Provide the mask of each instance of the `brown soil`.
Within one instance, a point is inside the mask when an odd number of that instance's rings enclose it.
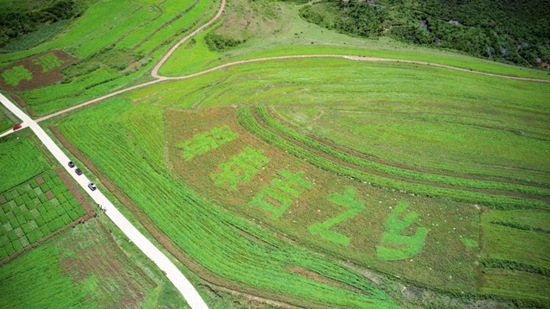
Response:
[[[44,181],[42,177],[37,177],[36,180],[39,186],[40,185],[44,183]]]
[[[3,196],[0,196],[0,205],[6,203],[7,200],[6,200],[5,196],[1,195]]]
[[[55,197],[53,193],[51,191],[47,191],[45,194],[45,196],[49,199],[53,199]]]
[[[27,105],[19,96],[14,93],[10,93],[11,98],[16,101],[16,102],[20,107],[24,109]]]
[[[23,66],[32,73],[32,79],[29,81],[25,80],[21,80],[17,86],[13,86],[6,84],[3,78],[0,78],[0,89],[11,91],[23,91],[38,88],[61,81],[64,77],[61,73],[61,69],[77,61],[77,59],[63,51],[59,50],[51,50],[34,56],[26,58],[1,69],[0,72],[0,77],[3,72],[10,69],[15,66]],[[44,73],[41,66],[34,64],[32,60],[49,53],[52,53],[63,62],[61,66]]]

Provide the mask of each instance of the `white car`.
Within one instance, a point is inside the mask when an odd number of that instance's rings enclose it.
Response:
[[[88,185],[88,187],[89,187],[91,191],[95,191],[97,189],[96,185],[92,182],[91,181]]]

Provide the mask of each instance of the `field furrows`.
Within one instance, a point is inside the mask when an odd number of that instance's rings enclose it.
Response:
[[[288,124],[282,123],[280,119],[273,117],[274,112],[263,106],[255,107],[259,117],[257,119],[262,121],[265,126],[270,128],[284,137],[287,137],[304,145],[332,156],[340,160],[353,165],[373,171],[396,176],[403,180],[405,179],[423,181],[424,184],[446,185],[484,190],[482,189],[493,190],[491,193],[503,194],[523,193],[526,198],[538,198],[545,201],[550,201],[550,189],[544,187],[528,186],[511,182],[501,181],[494,181],[468,178],[468,175],[456,177],[449,175],[428,173],[417,170],[406,169],[385,163],[382,163],[380,159],[360,154],[352,150],[343,147],[333,142],[328,142],[324,139],[318,137],[301,135],[291,128]]]
[[[246,128],[268,142],[272,143],[293,154],[304,159],[313,164],[338,174],[342,174],[362,181],[371,182],[377,185],[417,193],[422,195],[431,196],[451,197],[461,201],[484,204],[491,207],[500,208],[527,207],[544,209],[548,208],[548,203],[538,200],[529,200],[508,196],[500,196],[492,194],[485,194],[477,192],[451,189],[437,186],[428,186],[418,183],[405,182],[375,175],[375,174],[367,173],[338,164],[322,156],[317,155],[268,130],[260,125],[257,120],[251,112],[249,107],[242,107],[238,115],[241,122]],[[529,190],[537,190],[540,188],[533,188]]]

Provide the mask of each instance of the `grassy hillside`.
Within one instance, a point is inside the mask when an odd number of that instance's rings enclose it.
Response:
[[[419,287],[436,295],[429,300],[442,307],[440,293],[453,296],[454,302],[490,307],[491,301],[544,306],[548,269],[541,244],[549,240],[545,233],[527,231],[520,237],[513,228],[493,223],[509,220],[509,211],[492,212],[493,220],[484,213],[491,208],[548,210],[548,169],[536,151],[544,152],[548,130],[544,120],[548,112],[544,102],[545,84],[512,81],[435,68],[396,63],[360,63],[338,59],[302,59],[240,65],[188,80],[168,82],[136,90],[63,120],[60,124],[61,131],[140,207],[158,228],[199,264],[195,271],[224,285],[297,304],[304,298],[320,299],[315,289],[285,290],[273,280],[268,284],[254,275],[256,264],[265,279],[283,269],[291,282],[302,279],[290,274],[319,274],[313,279],[361,290],[350,271],[326,272],[294,259],[306,257],[283,244],[286,240],[352,264],[402,278],[408,287]],[[205,250],[195,251],[193,242],[181,234],[183,227],[193,229],[194,235],[210,230],[205,238],[221,244],[221,234],[231,238],[231,247],[216,247],[233,270],[248,264],[247,275],[239,275],[211,264],[217,257],[200,258]],[[391,281],[380,287],[401,305],[410,306],[420,299],[392,292],[396,283]],[[380,135],[375,129],[392,127],[409,133],[400,140],[395,130],[379,143],[364,134]],[[499,228],[510,230],[508,243],[524,244],[522,251],[509,251],[500,244]],[[506,151],[496,158],[493,149],[507,149],[519,142],[535,153]],[[273,264],[267,266],[261,256],[264,244],[271,244]],[[98,139],[90,128],[99,129],[112,126],[108,137]],[[433,154],[445,143],[461,145],[445,151],[446,156]],[[510,275],[525,279],[516,282],[517,290],[511,289],[506,280]],[[252,104],[275,105],[272,109],[233,107]],[[195,218],[194,226],[180,225],[189,215]],[[225,252],[239,252],[240,259],[230,258]],[[291,261],[274,253],[284,249]],[[360,116],[373,117],[372,121],[351,120]],[[149,206],[155,200],[162,200],[164,207]],[[123,157],[129,168],[121,168],[117,162]],[[241,175],[232,165],[244,167],[249,165]],[[497,166],[515,170],[513,177]],[[245,254],[241,246],[258,248]],[[525,225],[514,219],[510,225]],[[396,114],[390,121],[382,116]],[[108,149],[99,154],[92,149]],[[336,300],[322,299],[325,304]],[[177,195],[180,202],[170,200]]]

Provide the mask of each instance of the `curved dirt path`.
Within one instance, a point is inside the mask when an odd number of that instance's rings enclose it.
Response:
[[[126,88],[71,107],[37,119],[36,122],[40,122],[76,109],[114,96],[125,92],[154,84],[164,81],[177,80],[184,80],[200,76],[218,70],[234,66],[252,63],[290,59],[319,58],[338,58],[356,61],[381,62],[393,62],[402,63],[423,65],[465,72],[475,74],[514,80],[535,82],[550,83],[550,80],[531,78],[511,76],[472,70],[463,68],[428,62],[387,58],[364,57],[332,54],[319,54],[317,55],[302,55],[280,56],[242,60],[224,64],[199,72],[188,75],[172,77],[167,77],[158,75],[158,70],[162,64],[157,65],[153,73],[157,79],[152,81]],[[178,42],[178,47],[185,41]],[[165,56],[162,61],[166,61],[167,57]],[[188,39],[190,35],[185,38]]]
[[[189,39],[194,36],[199,32],[209,26],[219,18],[223,12],[225,5],[226,0],[222,0],[221,3],[220,8],[215,16],[209,21],[205,24],[194,31],[190,33],[190,34],[183,38],[171,48],[168,52],[160,61],[154,68],[151,74],[154,78],[164,78],[157,73],[161,67],[173,53],[178,47]]]

